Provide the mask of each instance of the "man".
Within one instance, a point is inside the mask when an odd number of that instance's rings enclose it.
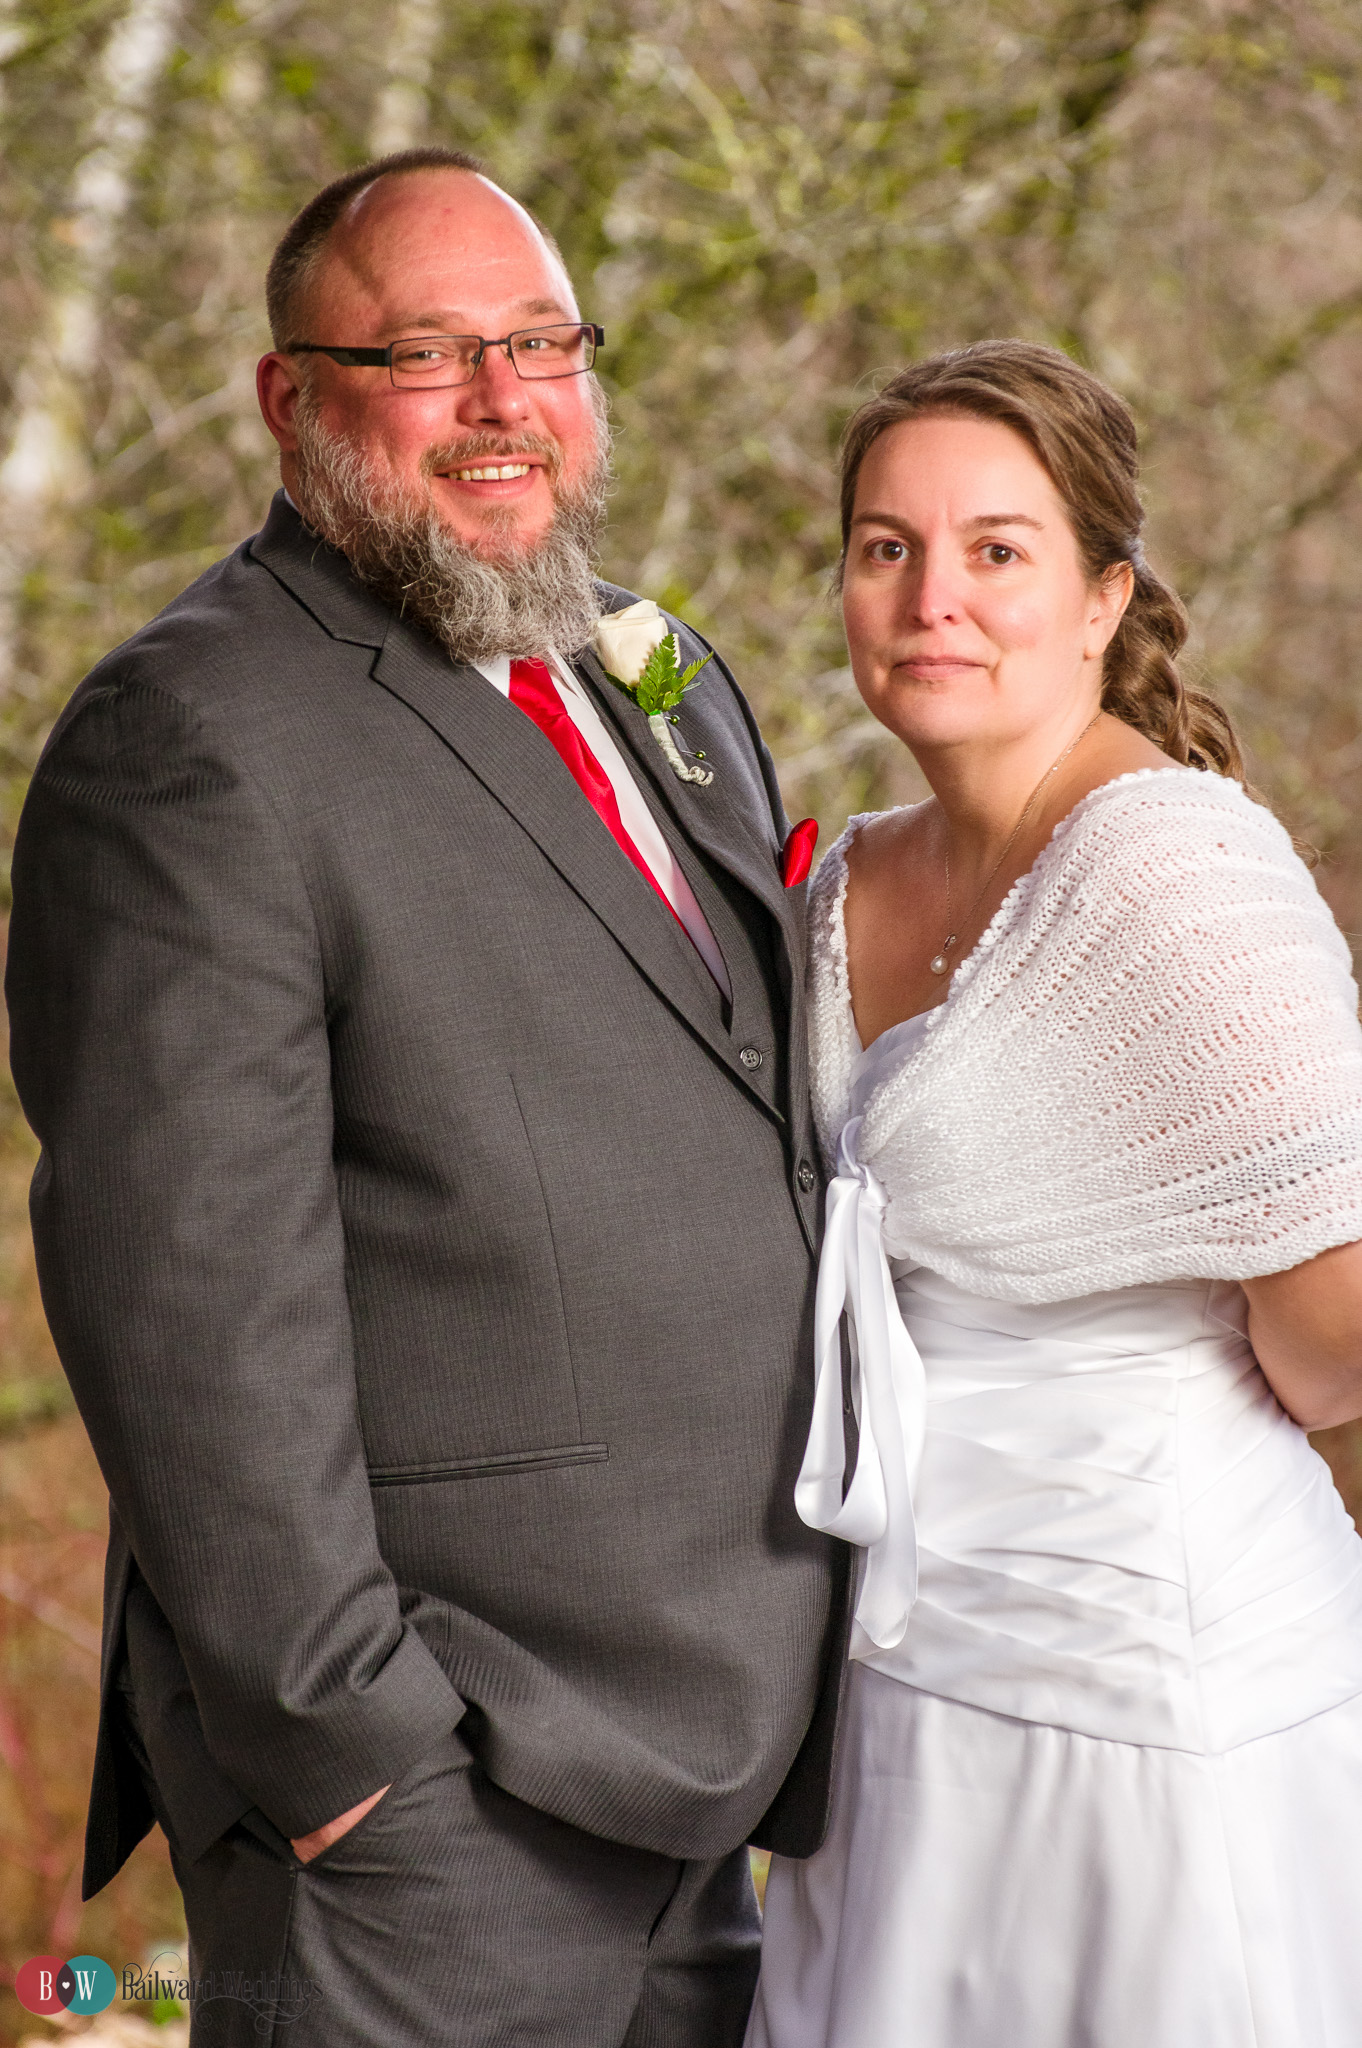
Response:
[[[553,246],[468,158],[432,149],[366,166],[305,207],[275,254],[268,291],[276,348],[260,365],[260,404],[281,449],[283,486],[263,530],[93,671],[60,719],[34,779],[17,844],[9,987],[17,1084],[43,1149],[32,1202],[46,1308],[112,1494],[103,1718],[88,1840],[87,1891],[103,1886],[156,1816],[170,1840],[190,1925],[195,2044],[253,2042],[277,2019],[296,2048],[542,2042],[558,2048],[718,2048],[742,2038],[758,1935],[744,1842],[809,1854],[823,1830],[839,1653],[840,1556],[796,1519],[791,1492],[809,1412],[808,1327],[818,1197],[800,1021],[803,888],[782,886],[783,815],[772,769],[732,677],[712,659],[668,734],[676,760],[587,648],[598,615],[633,601],[590,573],[606,478],[602,403],[588,370],[596,344]]]

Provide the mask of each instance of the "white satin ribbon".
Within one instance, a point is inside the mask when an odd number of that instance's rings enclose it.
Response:
[[[865,1548],[866,1560],[855,1620],[878,1648],[891,1649],[903,1639],[918,1587],[917,1545],[912,1493],[922,1456],[927,1401],[922,1360],[902,1320],[883,1243],[882,1221],[888,1198],[873,1172],[854,1155],[861,1118],[849,1120],[840,1137],[837,1174],[829,1186],[815,1309],[815,1398],[809,1438],[795,1492],[796,1510],[806,1525]],[[845,1308],[849,1328],[851,1395],[860,1430],[856,1467],[844,1499],[845,1446],[840,1321]]]

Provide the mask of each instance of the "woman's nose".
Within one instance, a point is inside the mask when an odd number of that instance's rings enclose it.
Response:
[[[910,601],[915,619],[922,624],[929,625],[949,621],[962,615],[962,601],[958,565],[945,555],[929,549],[921,556],[910,590]]]

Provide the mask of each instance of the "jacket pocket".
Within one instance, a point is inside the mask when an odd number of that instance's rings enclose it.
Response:
[[[510,1452],[484,1457],[424,1462],[417,1464],[370,1468],[369,1481],[371,1487],[433,1483],[500,1476],[572,1466],[604,1463],[608,1460],[609,1450],[607,1444],[576,1444]]]

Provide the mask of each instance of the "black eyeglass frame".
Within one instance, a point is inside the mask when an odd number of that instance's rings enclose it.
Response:
[[[494,339],[475,335],[410,335],[381,349],[295,342],[281,352],[286,354],[321,353],[344,367],[386,367],[394,389],[436,389],[459,388],[475,380],[488,349],[504,348],[511,366],[521,381],[556,381],[590,372],[597,353],[605,344],[604,329],[593,323],[559,323],[555,326],[531,326]],[[475,341],[478,346],[469,376],[449,383],[398,384],[393,372],[393,350],[419,341]],[[566,331],[574,328],[581,336],[591,336],[591,360],[581,368],[539,376],[525,373],[517,361],[512,344],[523,336]]]

